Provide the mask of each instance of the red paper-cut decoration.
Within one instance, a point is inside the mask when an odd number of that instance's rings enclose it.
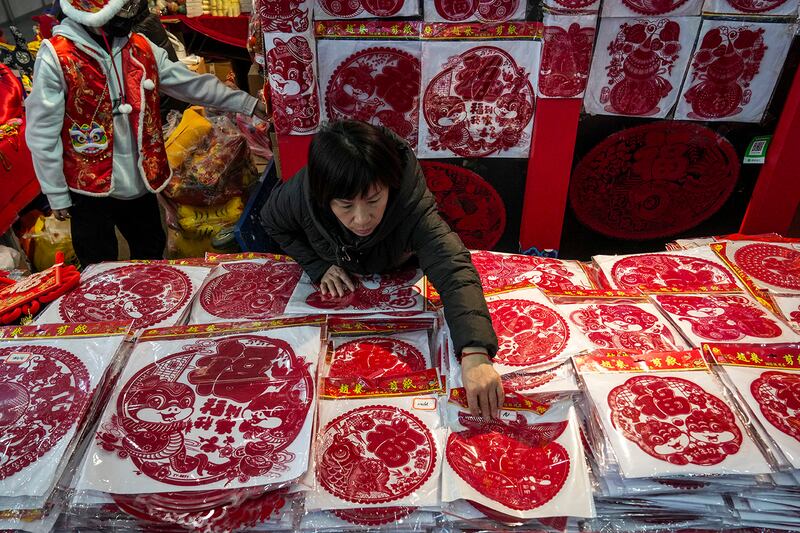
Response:
[[[622,0],[623,4],[633,11],[642,15],[653,16],[665,15],[675,10],[689,0]]]
[[[278,37],[273,38],[274,47],[268,50],[267,58],[273,106],[273,120],[277,134],[304,134],[313,132],[318,126],[320,121],[319,100],[314,65],[314,55],[307,39],[302,36],[292,36],[285,41]]]
[[[302,270],[298,264],[290,262],[271,262],[266,264],[246,263],[223,264],[220,266],[228,272],[211,280],[202,290],[199,296],[200,304],[205,311],[217,317],[232,319],[260,319],[272,317],[283,313],[294,289],[302,274]]]
[[[546,306],[533,301],[517,299],[494,300],[487,304],[491,315],[493,325],[499,340],[499,349],[494,359],[495,363],[512,366],[531,366],[551,360],[560,354],[566,347],[570,334],[566,321],[553,310]]]
[[[740,167],[735,149],[724,137],[701,125],[689,123],[658,122],[624,130],[611,135],[592,149],[576,166],[570,185],[570,203],[579,220],[593,230],[612,237],[626,239],[651,239],[669,236],[693,228],[713,215],[724,205],[736,186]]]
[[[493,46],[477,46],[448,61],[428,85],[423,95],[423,114],[431,136],[427,143],[432,151],[451,151],[461,157],[484,157],[516,147],[523,139],[525,129],[533,117],[534,97],[529,75],[508,52]]]
[[[595,27],[582,27],[575,21],[566,29],[556,26],[544,26],[542,56],[540,66],[538,86],[541,94],[545,96],[566,98],[579,96],[585,91],[591,63],[595,31]]]
[[[769,371],[761,374],[751,385],[751,392],[758,404],[764,417],[779,430],[800,441],[800,375],[790,373],[774,371]]]
[[[498,23],[508,21],[516,13],[520,0],[434,0],[434,6],[437,13],[441,18],[449,22],[461,22],[470,20],[474,18],[484,23]]]
[[[758,72],[766,50],[763,28],[732,27],[720,26],[707,32],[702,38],[692,60],[693,75],[691,80],[692,86],[682,95],[692,108],[689,117],[697,119],[716,119],[740,113],[751,97],[750,83]]]
[[[673,87],[664,74],[669,72],[678,58],[681,27],[676,21],[665,19],[649,22],[623,23],[615,40],[608,45],[608,51],[612,58],[608,69],[608,85],[601,90],[600,102],[606,105],[606,111],[617,114],[645,116],[656,114],[661,110],[658,106],[662,99],[669,95]]]
[[[272,518],[284,508],[286,503],[285,489],[263,493],[262,487],[219,490],[127,495],[114,494],[113,499],[122,511],[142,520],[180,526],[203,532],[232,531],[247,527],[253,527]]]
[[[514,373],[501,376],[503,386],[505,391],[513,391],[517,392],[524,391],[528,391],[542,386],[552,381],[555,377],[555,373],[551,371],[534,373]]]
[[[90,377],[84,364],[74,354],[58,348],[34,345],[0,348],[0,434],[0,480],[10,477],[30,465],[55,446],[78,420],[85,410],[91,391]]]
[[[287,33],[298,32],[305,32],[309,27],[310,18],[307,1],[302,0],[259,0],[256,4],[261,20],[261,31],[266,33],[275,32]]]
[[[252,477],[277,477],[296,456],[285,450],[300,433],[311,405],[314,389],[307,363],[295,354],[288,342],[255,335],[240,335],[216,340],[202,339],[184,347],[184,351],[164,358],[141,369],[123,386],[117,401],[116,415],[99,430],[96,437],[101,448],[131,461],[142,474],[165,484],[183,486],[197,486],[224,480],[246,481]],[[187,446],[187,440],[199,444],[200,453],[192,453],[198,448]]]
[[[331,120],[352,119],[385,126],[408,141],[412,146],[416,147],[419,109],[418,103],[421,73],[419,59],[399,49],[386,47],[375,47],[359,51],[351,55],[336,68],[328,84],[325,94],[326,107],[328,116]]]
[[[681,322],[689,323],[694,334],[703,339],[714,341],[737,341],[749,336],[765,339],[779,337],[783,332],[775,320],[769,317],[768,312],[756,304],[746,296],[730,295],[700,296],[684,295],[662,295],[657,299],[665,311],[679,317]]]
[[[388,17],[397,16],[404,4],[404,0],[320,0],[319,5],[323,11],[332,17],[339,18],[350,18],[358,16],[365,10],[376,17]]]
[[[348,522],[358,525],[367,526],[378,526],[395,523],[407,517],[416,511],[417,507],[379,507],[376,508],[342,509],[333,511],[333,514],[337,517]]]
[[[427,161],[423,161],[422,166],[428,186],[436,198],[439,211],[444,219],[459,236],[469,249],[492,249],[500,239],[506,227],[506,210],[502,199],[494,188],[479,175],[465,168],[451,164]]]
[[[748,244],[736,250],[734,254],[734,261],[746,274],[755,279],[775,286],[796,291],[800,289],[800,251],[781,246],[763,243]]]
[[[76,289],[66,295],[59,304],[59,312],[63,320],[67,322],[132,321],[134,329],[145,328],[161,322],[171,317],[187,304],[192,294],[192,284],[187,274],[171,266],[156,264],[124,265],[90,277]]]
[[[705,259],[679,255],[678,254],[644,254],[622,258],[614,264],[611,270],[611,276],[616,284],[623,289],[629,289],[658,290],[665,287],[678,291],[690,292],[714,285],[735,284],[736,280],[732,273],[720,265]]]
[[[422,353],[414,346],[406,342],[391,338],[371,337],[345,342],[335,350],[334,358],[327,377],[336,378],[358,377],[369,379],[407,374],[426,369],[426,362]]]
[[[374,504],[387,503],[405,498],[421,487],[432,475],[436,461],[436,446],[432,433],[420,419],[405,410],[396,407],[376,405],[362,407],[351,410],[328,423],[318,440],[318,450],[317,477],[322,487],[336,497],[353,503]]]
[[[765,13],[773,10],[786,3],[787,0],[726,0],[732,7],[741,12],[755,14]]]
[[[419,293],[414,286],[405,286],[417,276],[417,271],[412,269],[379,275],[362,276],[353,280],[356,288],[342,297],[333,297],[323,296],[320,291],[316,291],[306,298],[306,304],[318,309],[343,309],[350,308],[362,310],[386,308],[398,310],[413,308],[418,303]]]
[[[724,461],[726,457],[737,453],[742,443],[742,433],[737,425],[732,411],[721,399],[707,392],[701,387],[685,379],[673,377],[647,376],[637,376],[616,387],[609,393],[608,400],[612,422],[626,438],[637,444],[643,451],[655,458],[677,465],[693,464],[703,466],[714,465]]]
[[[674,349],[675,338],[669,328],[659,321],[658,317],[635,305],[623,304],[604,305],[600,304],[587,306],[571,313],[570,320],[581,328],[590,341],[597,346],[603,348],[645,351],[668,351]]]
[[[556,7],[559,11],[564,10],[568,12],[577,11],[583,10],[594,4],[598,2],[598,0],[552,0],[552,7]]]
[[[498,421],[487,422],[479,417],[467,415],[462,412],[459,416],[459,422],[466,427],[465,431],[451,433],[448,439],[445,455],[450,466],[470,486],[488,498],[508,508],[523,511],[537,508],[552,500],[562,489],[569,473],[571,460],[566,449],[554,441],[566,428],[566,422],[529,425],[523,416],[518,414],[516,420],[506,423]]]
[[[502,289],[515,284],[529,282],[544,290],[564,291],[589,287],[575,278],[576,274],[565,267],[564,262],[551,258],[532,256],[494,254],[490,252],[479,250],[471,253],[472,260],[480,277],[483,289],[486,293]]]

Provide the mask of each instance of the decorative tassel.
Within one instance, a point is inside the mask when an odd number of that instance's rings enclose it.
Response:
[[[153,90],[155,87],[155,83],[150,79],[145,79],[142,84],[145,90]]]
[[[131,113],[133,109],[131,105],[127,103],[123,103],[118,108],[119,112],[126,115]]]

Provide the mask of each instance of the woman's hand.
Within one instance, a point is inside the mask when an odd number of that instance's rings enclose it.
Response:
[[[486,419],[498,417],[498,411],[504,400],[504,393],[500,377],[493,367],[491,360],[484,349],[472,347],[463,349],[461,362],[462,372],[462,381],[467,394],[468,404],[471,414],[476,416],[481,415]]]
[[[323,296],[344,297],[348,291],[355,291],[355,285],[345,270],[336,265],[332,265],[323,276],[320,283],[320,290]]]

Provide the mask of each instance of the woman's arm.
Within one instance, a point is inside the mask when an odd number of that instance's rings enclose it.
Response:
[[[473,414],[482,414],[485,418],[496,417],[504,396],[501,380],[492,366],[491,359],[498,349],[498,345],[479,277],[468,252],[459,238],[439,216],[430,193],[426,192],[422,201],[431,204],[415,228],[412,237],[412,247],[417,255],[423,270],[440,295],[444,306],[444,313],[448,323],[456,354],[462,366],[462,380],[467,393],[469,406]]]
[[[309,242],[302,225],[298,220],[298,202],[303,201],[301,188],[295,180],[300,180],[302,176],[296,176],[288,182],[279,184],[273,191],[261,212],[261,222],[265,230],[280,246],[284,252],[298,262],[314,283],[319,283],[332,264],[320,258]]]

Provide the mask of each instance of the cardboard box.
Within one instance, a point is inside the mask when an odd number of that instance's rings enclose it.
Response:
[[[249,94],[253,96],[258,98],[260,95],[262,93],[265,81],[261,74],[259,70],[258,65],[252,64],[248,73],[248,90]]]
[[[233,71],[233,67],[231,61],[219,61],[217,62],[211,62],[207,63],[208,67],[208,72],[215,75],[218,79],[225,83],[229,74]]]

